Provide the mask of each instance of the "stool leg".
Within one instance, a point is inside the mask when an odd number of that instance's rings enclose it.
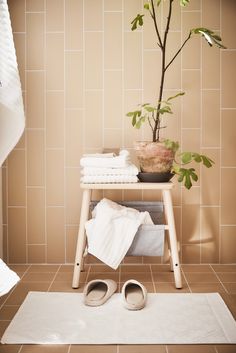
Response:
[[[88,219],[89,213],[89,208],[91,196],[91,190],[89,189],[84,189],[83,193],[81,209],[80,217],[80,221],[78,235],[76,253],[75,260],[73,277],[72,286],[73,288],[77,288],[79,287],[79,283],[80,273],[83,266],[83,259],[82,259],[84,251],[86,241],[85,228],[85,224]]]
[[[166,219],[169,229],[169,236],[171,255],[172,264],[174,273],[175,281],[176,288],[182,288],[182,284],[180,268],[178,249],[177,242],[175,226],[174,218],[172,201],[171,194],[170,190],[163,190],[162,192],[164,204]]]

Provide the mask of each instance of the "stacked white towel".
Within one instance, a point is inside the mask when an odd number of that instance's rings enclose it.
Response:
[[[135,165],[131,163],[130,158],[129,152],[126,150],[121,150],[118,156],[116,156],[112,153],[96,154],[88,154],[83,156],[80,161],[81,168],[81,182],[84,183],[133,183],[138,181],[137,175],[139,171]]]
[[[14,271],[10,270],[8,266],[0,259],[0,297],[4,295],[9,292],[12,288],[20,279],[19,277]]]
[[[86,222],[85,226],[88,240],[88,252],[96,257],[114,269],[118,267],[131,245],[138,229],[141,224],[154,224],[148,212],[140,212],[135,209],[123,206],[105,198],[97,204],[92,213],[93,218]]]

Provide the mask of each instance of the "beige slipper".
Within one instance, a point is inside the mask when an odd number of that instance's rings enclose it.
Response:
[[[91,280],[85,287],[83,292],[84,296],[84,304],[90,306],[99,306],[103,304],[113,295],[117,288],[117,286],[116,282],[110,279],[103,280],[101,279],[94,279],[96,280]]]
[[[123,287],[122,288],[122,297],[123,305],[129,310],[139,310],[143,308],[145,306],[147,298],[147,291],[145,287],[139,282],[135,280],[131,279],[124,283]]]

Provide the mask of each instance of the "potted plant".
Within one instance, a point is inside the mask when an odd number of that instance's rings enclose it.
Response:
[[[144,4],[145,11],[151,16],[157,39],[157,45],[161,52],[161,75],[157,102],[153,105],[148,103],[140,104],[136,110],[126,114],[131,118],[134,127],[139,129],[143,123],[148,123],[152,133],[152,141],[135,142],[135,148],[140,165],[142,181],[168,181],[174,174],[178,174],[178,182],[184,182],[185,188],[190,189],[192,185],[192,181],[197,181],[198,177],[194,168],[186,168],[186,165],[192,162],[201,163],[208,168],[212,166],[214,162],[208,157],[195,152],[187,152],[177,153],[179,150],[179,143],[168,139],[163,140],[161,137],[161,130],[166,126],[162,126],[162,120],[163,114],[172,114],[171,106],[172,100],[186,93],[182,92],[163,100],[163,92],[166,74],[169,68],[191,38],[195,35],[201,35],[207,42],[211,46],[215,45],[221,48],[225,48],[221,43],[221,37],[209,29],[200,27],[191,29],[188,35],[171,59],[167,63],[166,53],[168,42],[168,37],[171,20],[173,12],[173,1],[179,1],[180,6],[186,6],[190,0],[168,0],[168,14],[165,26],[164,34],[162,36],[159,27],[157,16],[162,0],[150,0]],[[133,31],[144,25],[144,14],[138,14],[131,23]]]

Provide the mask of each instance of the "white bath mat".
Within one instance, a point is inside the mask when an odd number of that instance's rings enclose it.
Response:
[[[220,295],[216,293],[200,294],[148,294],[147,306],[141,311],[130,311],[122,307],[121,294],[115,294],[103,305],[99,307],[88,307],[83,304],[83,295],[76,293],[30,292],[4,334],[1,343],[18,344],[183,344],[236,343],[236,323]]]

